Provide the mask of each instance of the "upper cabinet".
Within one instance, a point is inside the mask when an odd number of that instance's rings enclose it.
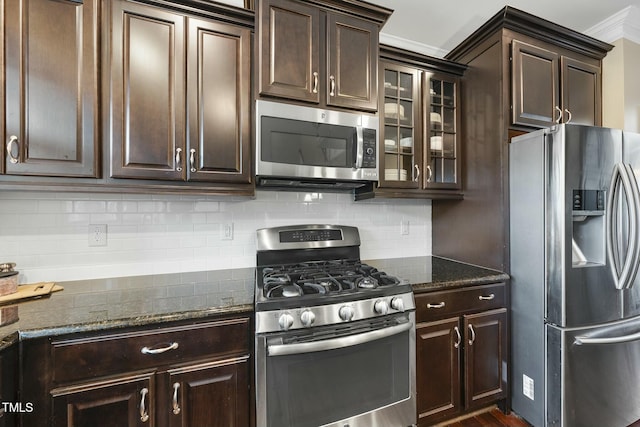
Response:
[[[468,65],[461,82],[460,90],[463,102],[457,106],[462,125],[457,129],[463,134],[464,146],[460,154],[464,168],[461,177],[462,192],[470,197],[462,203],[435,202],[432,207],[433,254],[509,272],[509,202],[508,198],[509,142],[512,136],[562,122],[600,125],[602,116],[601,87],[602,60],[613,46],[507,5],[447,55],[446,59]],[[460,241],[473,241],[474,245],[460,245]]]
[[[375,111],[378,107],[378,35],[380,27],[390,15],[390,10],[356,0],[347,5],[343,2],[305,2],[294,0],[265,0],[258,3],[256,23],[258,65],[257,70],[259,96],[274,97],[317,104],[323,106]],[[328,9],[320,8],[316,4],[326,5]]]
[[[388,46],[381,46],[381,72],[380,93],[384,95],[380,100],[380,180],[376,195],[384,197],[461,198],[461,165],[460,161],[461,139],[459,128],[459,80],[466,67],[452,62],[417,54]]]
[[[3,87],[0,91],[0,99],[4,91],[5,104],[0,106],[4,120],[0,119],[0,129],[4,138],[0,167],[0,171],[10,175],[23,175],[57,177],[94,177],[98,175],[97,149],[99,140],[98,116],[99,0],[13,0],[1,3],[2,32],[4,55],[0,46],[0,64],[4,73]]]
[[[108,44],[110,52],[106,56],[105,73],[110,89],[104,109],[109,112],[105,121],[106,132],[109,136],[110,177],[156,180],[197,181],[232,184],[248,184],[252,182],[250,152],[250,30],[239,26],[194,18],[172,10],[121,0],[109,2],[111,19]]]
[[[547,127],[557,123],[574,123],[597,126],[601,124],[601,69],[598,64],[585,58],[578,59],[559,53],[558,48],[541,42],[530,44],[515,39],[511,42],[512,58],[512,124],[517,125],[540,127]]]

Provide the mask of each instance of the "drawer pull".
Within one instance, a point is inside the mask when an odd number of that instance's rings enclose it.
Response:
[[[433,309],[431,308],[436,309],[444,308],[445,306],[445,302],[441,302],[437,304],[433,304],[429,303],[425,306],[428,307],[426,308]]]
[[[495,298],[495,294],[491,293],[493,294],[491,294],[487,296],[479,296],[479,300],[484,301],[493,300]]]
[[[141,349],[141,353],[146,354],[154,355],[155,354],[160,354],[168,351],[171,350],[177,349],[180,345],[176,342],[172,342],[169,346],[161,348],[156,349],[152,349],[148,347],[144,347]]]
[[[143,388],[140,393],[141,394],[140,411],[140,419],[142,422],[146,422],[149,420],[149,416],[145,403],[147,395],[149,391],[147,388]]]
[[[173,384],[173,392],[172,407],[172,411],[174,415],[176,415],[180,414],[181,410],[178,401],[178,392],[180,387],[180,383],[177,382]]]

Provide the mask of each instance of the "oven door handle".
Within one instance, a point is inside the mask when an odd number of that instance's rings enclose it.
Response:
[[[343,337],[305,343],[267,345],[267,354],[270,356],[280,356],[307,353],[329,350],[358,345],[377,340],[398,334],[408,331],[414,327],[412,321],[402,324],[359,334]]]

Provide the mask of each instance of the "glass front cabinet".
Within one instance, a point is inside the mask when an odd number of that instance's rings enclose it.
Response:
[[[377,197],[462,198],[461,187],[459,113],[459,75],[437,72],[397,62],[382,60],[381,65],[381,81],[380,114],[381,125],[380,150],[380,175]],[[448,62],[434,58],[429,58],[435,61]]]

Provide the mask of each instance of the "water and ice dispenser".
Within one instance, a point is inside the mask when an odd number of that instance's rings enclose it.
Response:
[[[605,191],[601,190],[590,190],[581,189],[577,190],[573,190],[572,199],[572,261],[573,267],[582,267],[592,265],[602,265],[606,263],[606,251],[605,240],[606,236],[605,225],[605,208],[606,204]]]

